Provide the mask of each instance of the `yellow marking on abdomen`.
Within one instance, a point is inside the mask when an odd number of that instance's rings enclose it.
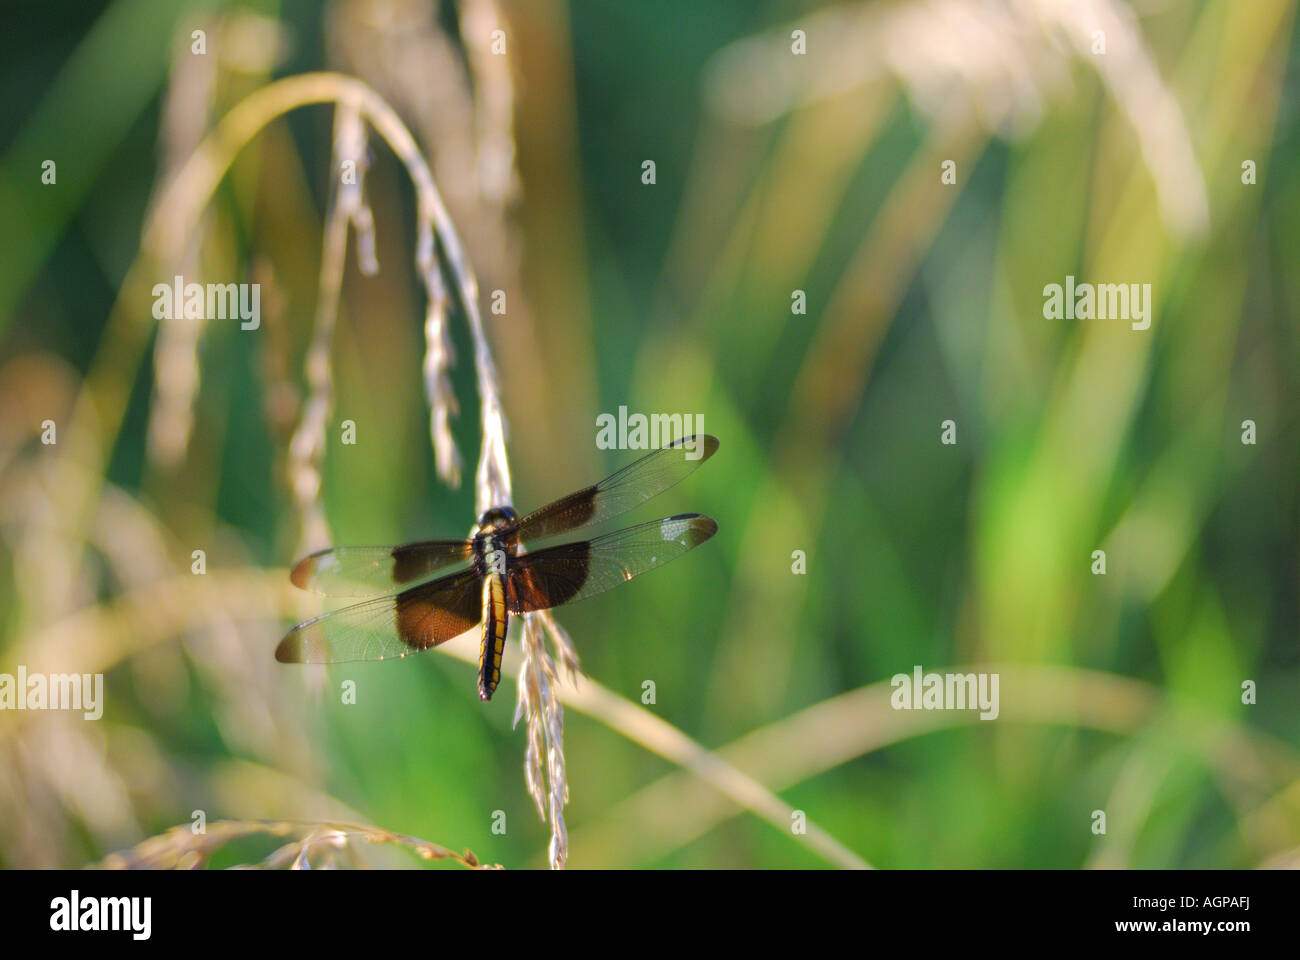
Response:
[[[500,680],[500,668],[508,624],[502,577],[494,572],[483,578],[482,595],[482,615],[483,637],[481,646],[479,666],[479,690],[481,699],[486,700],[490,699]]]

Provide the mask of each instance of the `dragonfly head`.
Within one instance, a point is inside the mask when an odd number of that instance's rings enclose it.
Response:
[[[488,535],[513,527],[519,519],[517,512],[509,506],[492,508],[484,512],[478,520],[474,533]]]

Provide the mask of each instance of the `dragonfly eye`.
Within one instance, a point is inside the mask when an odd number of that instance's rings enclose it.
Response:
[[[478,527],[484,529],[498,529],[513,523],[518,520],[518,514],[512,507],[495,507],[483,512],[478,521]]]

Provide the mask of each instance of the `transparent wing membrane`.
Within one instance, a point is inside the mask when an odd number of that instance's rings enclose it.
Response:
[[[282,662],[307,663],[330,663],[398,658],[436,646],[477,626],[481,613],[479,578],[472,570],[417,586],[397,594],[370,600],[323,615],[298,625],[285,636],[276,650],[276,659]]]
[[[437,571],[458,563],[468,562],[472,555],[472,540],[430,540],[393,547],[340,547],[321,551],[305,558],[296,565],[289,577],[296,586],[328,596],[343,597],[362,597],[391,592],[396,588],[427,578]]]
[[[680,439],[671,445],[652,452],[594,485],[560,499],[525,516],[519,523],[518,536],[526,542],[540,539],[611,519],[640,505],[681,481],[711,457],[718,450],[719,440],[709,435],[695,435]]]
[[[553,607],[594,596],[674,559],[711,538],[717,531],[717,523],[707,516],[688,514],[652,521],[587,541],[559,545],[526,554],[509,562],[507,602],[512,614]]]

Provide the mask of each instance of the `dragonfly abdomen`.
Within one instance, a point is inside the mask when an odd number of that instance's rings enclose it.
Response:
[[[508,624],[503,577],[498,572],[489,572],[483,577],[482,598],[482,638],[479,668],[479,694],[482,701],[490,700],[499,683],[502,659]]]

